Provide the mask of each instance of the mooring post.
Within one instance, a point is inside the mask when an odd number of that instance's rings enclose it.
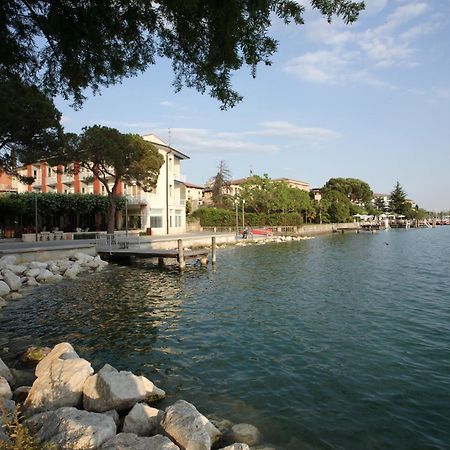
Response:
[[[183,243],[182,239],[178,239],[178,258],[179,266],[180,270],[183,270],[185,268],[185,264],[184,253]]]
[[[211,254],[211,258],[212,264],[216,264],[216,237],[212,237]]]

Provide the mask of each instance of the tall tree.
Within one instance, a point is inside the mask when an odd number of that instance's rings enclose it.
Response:
[[[403,215],[407,215],[407,214],[411,208],[409,203],[407,201],[407,194],[403,189],[398,180],[393,190],[390,194],[390,210],[396,214]]]
[[[174,85],[177,91],[184,85],[195,88],[202,93],[209,89],[210,95],[218,99],[224,108],[232,107],[243,98],[231,88],[231,73],[248,64],[254,78],[258,63],[270,65],[272,55],[277,51],[277,41],[268,34],[274,16],[280,18],[286,23],[302,24],[305,7],[295,0],[229,0],[225,1],[209,0],[176,1],[170,0],[111,1],[101,0],[82,1],[64,0],[1,0],[0,5],[0,69],[1,73],[18,75],[24,80],[34,84],[52,96],[59,94],[80,104],[84,98],[83,91],[88,88],[98,91],[100,87],[117,83],[124,77],[136,75],[155,63],[158,56],[171,59],[175,77]],[[342,18],[345,23],[355,22],[365,3],[351,0],[310,0],[310,4],[330,21],[335,16]]]
[[[22,164],[44,159],[53,154],[59,149],[63,141],[63,130],[60,123],[61,115],[54,105],[52,101],[35,87],[25,84],[17,77],[8,78],[0,76],[0,170],[9,174],[17,176],[27,183],[33,181],[25,177],[21,177],[18,173],[18,167]]]
[[[359,204],[364,205],[371,201],[373,197],[373,193],[368,183],[365,182],[359,179],[349,178],[331,178],[325,185],[322,189],[329,189],[341,192],[349,198],[351,202]]]
[[[138,135],[132,134],[123,134],[115,129],[96,125],[92,127],[86,128],[78,140],[73,138],[70,156],[74,158],[78,165],[91,171],[94,177],[97,177],[105,188],[109,201],[107,230],[110,235],[114,232],[115,224],[115,216],[119,184],[122,181],[128,184],[134,183],[145,191],[149,191],[156,186],[160,169],[164,162],[164,159],[155,146]]]
[[[211,190],[212,188],[212,198],[214,206],[219,207],[225,206],[225,201],[227,197],[227,188],[229,184],[231,177],[231,173],[225,161],[221,160],[218,167],[218,171],[216,175],[212,179]]]

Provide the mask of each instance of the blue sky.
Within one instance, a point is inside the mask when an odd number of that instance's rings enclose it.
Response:
[[[251,171],[258,174],[268,173],[272,178],[287,177],[307,181],[314,187],[321,187],[330,177],[352,177],[366,180],[375,192],[390,192],[398,179],[410,198],[426,209],[450,210],[449,168],[450,164],[450,0],[366,0],[367,8],[357,23],[348,27],[337,19],[330,26],[317,12],[307,11],[304,26],[285,25],[275,20],[271,31],[280,43],[271,67],[259,67],[254,80],[247,67],[234,74],[233,85],[245,99],[234,109],[222,112],[217,101],[186,88],[176,95],[172,86],[173,77],[170,62],[161,60],[144,74],[102,91],[100,95],[90,97],[78,112],[61,99],[56,102],[63,115],[65,130],[79,132],[83,126],[101,124],[117,128],[122,132],[153,133],[191,157],[181,168],[188,181],[201,184],[216,173],[219,160],[226,160],[234,178],[246,177]]]

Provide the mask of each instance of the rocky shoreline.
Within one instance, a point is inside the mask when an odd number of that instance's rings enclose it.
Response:
[[[119,371],[107,363],[95,374],[90,362],[80,357],[70,343],[61,343],[52,348],[30,348],[22,357],[22,362],[37,364],[33,373],[26,375],[21,371],[8,368],[0,358],[0,406],[4,414],[0,414],[0,443],[11,444],[6,425],[11,419],[18,405],[23,416],[23,425],[30,429],[40,443],[50,443],[63,450],[90,449],[117,450],[204,450],[217,449],[228,450],[271,449],[261,446],[262,436],[259,430],[252,425],[243,423],[225,427],[221,426],[225,421],[215,423],[200,413],[194,405],[180,399],[163,410],[158,409],[157,405],[165,396],[165,392],[144,376],[137,376],[130,372]]]

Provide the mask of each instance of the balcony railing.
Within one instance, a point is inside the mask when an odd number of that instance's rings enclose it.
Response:
[[[126,195],[126,198],[129,205],[147,205],[148,203],[148,201],[146,197],[142,195],[143,196],[139,195],[134,196],[130,195]]]

